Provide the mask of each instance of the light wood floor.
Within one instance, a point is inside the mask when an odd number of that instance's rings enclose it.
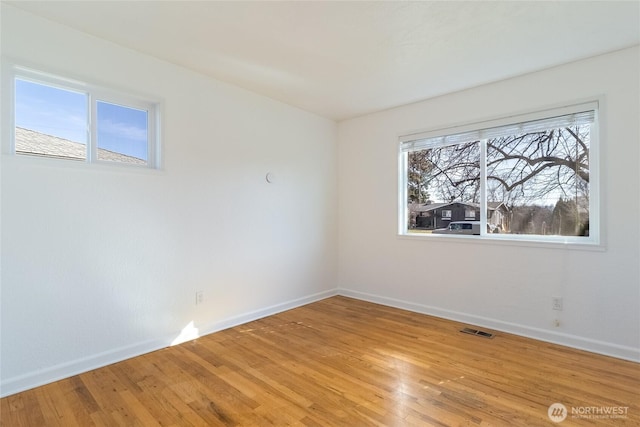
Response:
[[[552,403],[563,403],[570,414],[560,425],[640,426],[640,365],[502,333],[491,339],[458,333],[466,325],[342,297],[335,297],[132,359],[1,399],[1,426],[232,426],[431,426],[550,426],[547,410]],[[616,408],[627,418],[573,418],[572,407],[584,412],[586,407]]]

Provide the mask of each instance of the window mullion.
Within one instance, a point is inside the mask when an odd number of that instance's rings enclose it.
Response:
[[[399,189],[398,187],[400,205],[398,211],[400,215],[398,223],[399,233],[404,234],[408,232],[408,202],[407,187],[408,165],[408,152],[400,152],[399,157],[399,163],[398,167],[399,173]]]
[[[91,92],[88,95],[89,108],[88,129],[87,156],[88,163],[95,163],[97,160],[97,100]]]
[[[480,235],[487,235],[487,220],[488,222],[487,213],[488,210],[487,195],[487,139],[482,139],[480,142],[480,181],[479,185],[480,189]]]
[[[158,167],[158,151],[159,147],[157,145],[158,137],[157,133],[159,132],[157,119],[158,121],[157,110],[150,108],[146,108],[148,121],[147,126],[147,141],[148,139],[147,148],[147,164],[153,167]]]

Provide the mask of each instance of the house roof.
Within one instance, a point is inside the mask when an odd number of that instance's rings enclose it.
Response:
[[[472,207],[476,209],[480,209],[480,205],[478,203],[464,202],[454,201],[452,202],[445,202],[427,203],[423,204],[415,203],[409,205],[409,210],[413,212],[427,212],[439,209],[448,206],[455,204],[459,204]],[[501,202],[488,202],[487,205],[488,210],[494,210],[504,204]]]
[[[413,203],[409,205],[409,207],[410,211],[419,212],[425,212],[434,210],[444,206],[450,205],[452,203],[431,203],[427,204],[417,203]]]
[[[17,153],[48,157],[82,160],[86,159],[86,145],[81,143],[72,141],[54,136],[19,127],[15,128],[15,149]],[[98,148],[98,158],[102,160],[133,164],[137,164],[146,165],[145,161],[141,159],[107,150]]]

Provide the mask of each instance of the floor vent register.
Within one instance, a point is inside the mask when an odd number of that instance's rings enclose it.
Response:
[[[460,331],[460,332],[468,334],[482,337],[487,338],[494,338],[494,334],[487,332],[475,329],[469,328],[465,328]]]

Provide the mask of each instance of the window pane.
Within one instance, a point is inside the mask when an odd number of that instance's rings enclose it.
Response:
[[[589,159],[590,125],[580,125],[487,140],[487,193],[489,208],[489,224],[501,224],[504,232],[519,234],[576,236],[589,236]]]
[[[146,164],[148,159],[148,115],[147,111],[132,108],[100,101],[97,102],[97,159],[103,160],[139,164]]]
[[[431,232],[435,230],[448,228],[451,224],[471,218],[480,218],[480,141],[472,141],[456,145],[432,148],[407,153],[408,174],[407,178],[408,212],[408,232]]]
[[[15,153],[82,160],[86,159],[87,129],[87,95],[85,94],[19,79],[15,79]]]

